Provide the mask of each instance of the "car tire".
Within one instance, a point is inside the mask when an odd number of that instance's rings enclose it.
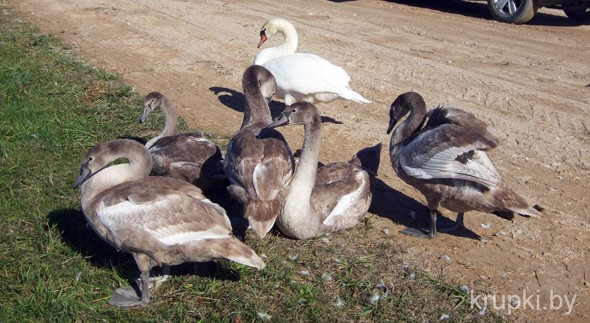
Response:
[[[567,17],[571,20],[577,23],[583,24],[587,24],[590,23],[590,8],[585,8],[587,9],[565,9],[563,10]]]
[[[517,24],[524,24],[531,20],[534,16],[538,8],[536,4],[536,0],[488,0],[488,8],[494,19],[503,22]]]

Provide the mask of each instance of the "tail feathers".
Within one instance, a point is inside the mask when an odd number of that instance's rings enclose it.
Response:
[[[536,204],[531,207],[533,208],[539,212],[543,212],[544,210],[544,208]]]
[[[522,216],[527,217],[541,217],[541,212],[545,209],[537,205],[533,205],[535,206],[530,206],[527,208],[515,209],[517,208],[511,208],[511,210],[517,213]]]
[[[494,214],[499,217],[508,220],[513,220],[514,218],[514,212],[510,211],[493,211],[490,213]]]
[[[509,195],[513,195],[511,199],[507,199],[506,202],[510,202],[505,204],[505,209],[515,212],[524,217],[541,217],[541,212],[543,209],[537,205],[533,206],[533,207],[528,204],[524,198],[512,191]]]
[[[541,213],[544,209],[537,205],[533,205],[535,206],[520,208],[514,207],[510,207],[506,210],[498,210],[489,212],[507,220],[512,220],[514,217],[514,212],[524,217],[541,217]]]
[[[183,246],[178,246],[184,255],[180,260],[187,262],[200,262],[223,259],[229,260],[261,270],[265,268],[265,264],[261,258],[249,247],[233,235],[229,235],[225,238],[217,238],[200,240]],[[172,264],[178,264],[178,261]]]
[[[509,217],[501,215],[503,214],[513,212],[525,217],[541,217],[541,211],[544,209],[536,205],[531,207],[524,198],[506,186],[500,186],[494,195],[494,201],[493,205],[495,205],[497,212],[491,212],[503,218],[512,219],[513,216]]]
[[[342,97],[348,100],[354,101],[358,103],[365,103],[367,104],[373,102],[369,100],[368,100],[358,93],[350,89],[344,93],[341,93]]]
[[[495,211],[489,212],[497,216],[507,220],[514,220],[514,212],[524,217],[541,217],[541,213],[544,209],[538,205],[534,205],[534,206],[526,208],[509,208],[509,210]]]
[[[279,200],[275,200],[271,201],[249,201],[244,209],[244,216],[249,222],[251,230],[252,228],[262,239],[272,228],[278,215],[281,204]]]
[[[265,264],[263,260],[250,248],[242,242],[236,238],[232,237],[229,243],[225,244],[223,248],[220,252],[223,258],[242,264],[248,266],[256,268],[259,270],[263,270],[265,268]]]
[[[230,237],[221,241],[213,241],[208,245],[209,251],[213,253],[212,258],[222,258],[233,261],[243,265],[253,267],[261,271],[266,265],[258,255],[249,247],[237,238],[235,237]]]

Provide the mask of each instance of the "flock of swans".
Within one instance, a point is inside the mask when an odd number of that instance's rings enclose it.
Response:
[[[80,187],[81,208],[89,224],[100,237],[117,249],[132,254],[140,271],[138,293],[132,288],[122,288],[115,291],[110,303],[119,306],[134,306],[149,303],[150,271],[153,267],[222,259],[227,259],[262,270],[266,264],[253,250],[233,235],[229,217],[223,208],[206,197],[207,190],[224,190],[242,206],[244,219],[258,236],[263,237],[276,225],[284,235],[297,239],[306,239],[354,227],[366,215],[372,200],[372,182],[379,166],[381,145],[359,152],[348,161],[318,166],[321,143],[321,117],[315,103],[343,99],[364,103],[371,102],[349,87],[350,76],[343,69],[316,55],[296,53],[297,35],[294,27],[284,19],[276,18],[265,23],[260,32],[259,48],[269,36],[284,34],[285,42],[279,46],[260,50],[253,64],[244,71],[242,81],[245,103],[242,125],[230,141],[224,156],[218,146],[199,133],[176,134],[177,115],[173,105],[162,93],[152,92],[146,96],[140,123],[145,122],[152,111],[160,107],[167,121],[164,130],[144,145],[132,140],[122,139],[98,143],[82,158],[80,172],[72,187]],[[485,152],[498,145],[498,139],[487,125],[472,114],[459,109],[439,107],[427,112],[423,98],[414,91],[398,96],[389,109],[390,121],[387,133],[392,133],[389,151],[393,169],[402,180],[424,194],[431,214],[430,229],[411,228],[405,233],[433,238],[437,235],[437,211],[441,206],[458,213],[455,229],[463,225],[463,213],[472,210],[495,212],[506,217],[516,213],[529,217],[540,217],[540,207],[532,207],[505,184]],[[290,125],[304,126],[304,143],[297,163],[288,142],[277,129]],[[284,99],[287,107],[277,120],[272,120],[269,103],[273,95]],[[113,161],[124,157],[128,162],[113,165]]]

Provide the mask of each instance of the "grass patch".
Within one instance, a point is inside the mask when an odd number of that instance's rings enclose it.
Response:
[[[90,66],[73,56],[53,37],[39,33],[16,17],[9,8],[0,8],[0,127],[0,204],[2,210],[0,256],[0,322],[27,321],[261,321],[436,321],[444,314],[454,321],[497,321],[501,319],[492,315],[480,316],[477,309],[470,309],[466,293],[444,282],[443,278],[429,276],[400,260],[403,253],[392,239],[373,226],[371,218],[354,230],[306,241],[296,241],[274,234],[263,240],[247,236],[246,243],[266,258],[267,267],[262,273],[226,260],[218,263],[189,264],[173,268],[173,277],[156,291],[149,306],[133,309],[120,309],[107,305],[113,288],[123,285],[136,267],[130,255],[118,253],[100,239],[87,227],[78,206],[79,193],[70,187],[77,174],[81,156],[98,141],[133,136],[148,138],[156,134],[163,123],[161,118],[142,126],[137,125],[142,99],[115,76]]]

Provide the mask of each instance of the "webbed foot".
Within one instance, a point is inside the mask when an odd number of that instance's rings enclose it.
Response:
[[[427,239],[431,239],[435,237],[430,235],[429,230],[428,228],[414,228],[410,227],[400,231],[400,233],[414,237]]]
[[[437,237],[439,232],[452,232],[464,228],[464,220],[463,213],[459,213],[455,222],[445,217],[441,217],[437,219],[437,215],[436,211],[431,211],[431,226],[427,228],[416,228],[410,227],[400,231],[400,233],[415,237],[422,238],[432,239]]]
[[[108,303],[111,305],[122,307],[132,307],[139,306],[144,304],[141,299],[141,292],[137,286],[126,286],[128,287],[119,288],[115,289],[111,298]]]
[[[455,222],[449,221],[451,220],[445,222],[448,222],[444,225],[446,226],[437,225],[437,231],[440,232],[451,232],[464,228],[464,213],[458,213],[457,217]]]

